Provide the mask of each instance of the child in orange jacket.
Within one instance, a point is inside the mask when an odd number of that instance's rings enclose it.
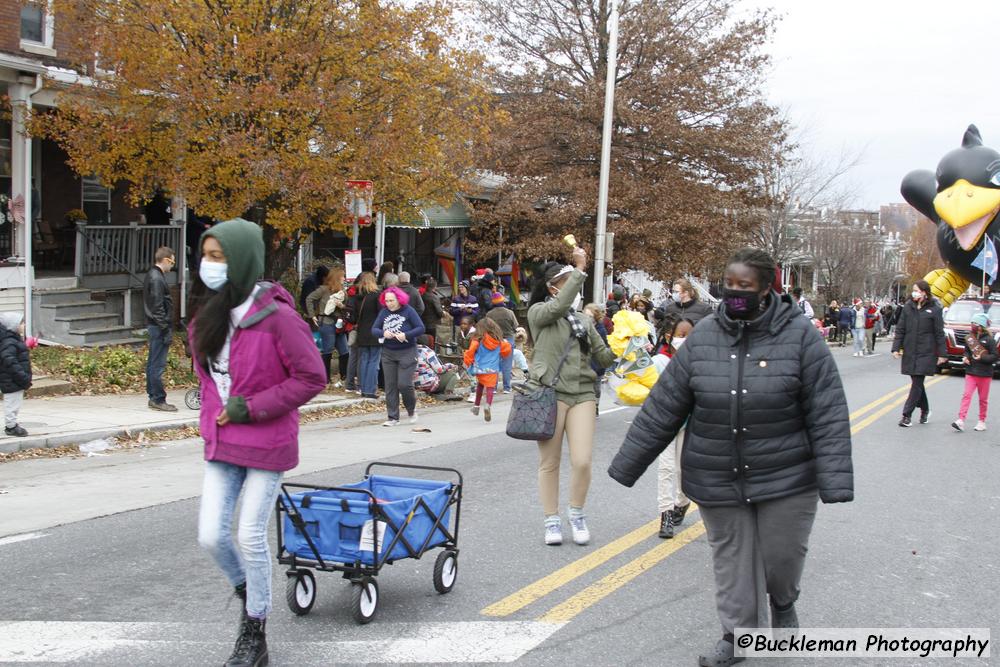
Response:
[[[498,324],[490,318],[484,318],[479,322],[469,348],[463,355],[463,361],[468,372],[476,377],[475,403],[471,410],[474,415],[479,414],[481,400],[485,389],[486,399],[484,418],[487,422],[491,421],[491,408],[500,369],[500,359],[512,355],[511,345],[505,340]]]

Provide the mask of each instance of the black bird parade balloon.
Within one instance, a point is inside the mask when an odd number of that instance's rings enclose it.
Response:
[[[935,173],[928,170],[915,170],[906,175],[902,182],[901,193],[907,202],[937,225],[937,246],[947,266],[929,273],[925,278],[935,296],[947,307],[972,284],[981,285],[984,279],[983,272],[972,264],[982,251],[987,237],[991,238],[995,246],[1000,247],[1000,153],[984,145],[979,130],[971,124],[964,134],[962,145],[942,156]],[[1000,283],[999,278],[991,287]]]

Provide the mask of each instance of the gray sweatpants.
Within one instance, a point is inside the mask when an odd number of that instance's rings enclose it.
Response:
[[[413,381],[417,363],[416,356],[416,346],[397,351],[383,346],[381,360],[385,383],[385,398],[389,420],[398,420],[400,416],[399,401],[401,396],[408,415],[413,415],[416,407],[416,398]]]
[[[783,607],[793,603],[797,600],[810,535],[817,508],[818,496],[816,490],[802,494],[748,505],[725,507],[699,507],[713,555],[717,609],[724,635],[733,633],[736,627],[755,628],[769,627],[768,595],[776,606]]]
[[[17,391],[3,394],[5,425],[6,428],[12,428],[18,425],[18,413],[23,403],[24,391]]]

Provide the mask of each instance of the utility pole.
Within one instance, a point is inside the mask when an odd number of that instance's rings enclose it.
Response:
[[[599,191],[594,259],[593,294],[595,303],[603,303],[606,297],[604,272],[605,268],[605,254],[610,164],[613,125],[615,88],[617,67],[617,52],[619,13],[617,0],[610,0],[611,4],[609,23],[609,38],[607,60],[606,85]]]

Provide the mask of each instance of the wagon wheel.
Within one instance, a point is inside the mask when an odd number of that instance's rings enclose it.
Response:
[[[363,577],[360,581],[352,584],[352,614],[355,621],[360,624],[366,624],[372,621],[376,615],[379,598],[378,585],[373,577]]]
[[[434,567],[433,578],[434,586],[438,593],[443,594],[450,592],[454,585],[458,575],[457,554],[453,551],[449,550],[445,550],[438,554]]]
[[[316,597],[315,577],[309,569],[301,569],[296,571],[289,571],[286,586],[286,601],[290,610],[297,615],[306,615],[312,610]]]
[[[186,407],[192,410],[199,410],[201,406],[201,401],[200,390],[196,388],[190,389],[185,393],[184,400]]]

